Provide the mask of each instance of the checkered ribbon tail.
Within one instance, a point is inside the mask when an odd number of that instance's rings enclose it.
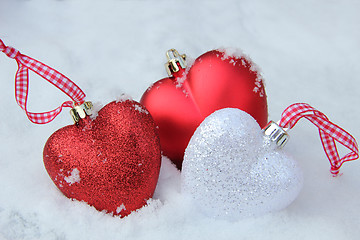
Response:
[[[61,111],[63,107],[68,107],[72,108],[74,104],[81,104],[84,102],[85,94],[77,85],[64,75],[52,68],[32,58],[22,54],[17,50],[9,46],[6,46],[0,38],[0,51],[4,52],[8,57],[17,60],[18,68],[15,78],[15,95],[18,105],[25,111],[27,116],[31,122],[39,124],[44,124],[52,121]],[[52,84],[63,92],[73,100],[71,101],[67,101],[57,108],[51,111],[40,113],[35,113],[27,111],[27,103],[29,80],[29,70],[34,72]]]
[[[350,134],[340,127],[333,123],[321,112],[317,110],[309,105],[305,103],[295,103],[287,108],[282,114],[281,119],[279,125],[284,128],[293,128],[298,121],[303,117],[307,119],[311,122],[317,127],[318,127],[321,140],[324,150],[331,165],[331,173],[335,176],[339,175],[339,170],[343,163],[347,161],[356,160],[359,156],[358,146],[356,141]],[[350,150],[350,152],[340,159],[335,141],[341,144]]]

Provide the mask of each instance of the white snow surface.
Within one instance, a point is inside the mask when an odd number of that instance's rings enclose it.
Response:
[[[81,181],[80,172],[77,168],[75,168],[70,172],[72,173],[68,176],[63,179],[70,185]]]
[[[97,1],[79,0],[1,0],[0,15],[0,38],[8,45],[55,68],[76,82],[87,94],[87,100],[104,104],[114,100],[124,92],[138,101],[149,85],[166,76],[164,66],[166,50],[173,48],[194,58],[209,50],[221,47],[241,48],[261,69],[266,83],[270,119],[277,121],[285,108],[295,102],[306,102],[324,112],[333,121],[360,139],[360,96],[359,92],[360,60],[359,1],[352,0],[334,1],[287,1],[283,0],[267,1],[263,0],[253,1],[132,1],[110,0]],[[0,52],[0,76],[1,80],[0,99],[0,239],[57,239],[61,240],[100,239],[273,239],[358,239],[360,232],[360,190],[359,161],[345,163],[341,170],[342,176],[333,179],[328,170],[330,166],[321,145],[316,127],[302,119],[290,133],[291,139],[284,150],[299,162],[304,174],[304,186],[296,200],[284,210],[254,218],[247,218],[233,222],[206,217],[191,204],[182,198],[180,191],[180,173],[164,156],[159,181],[154,196],[145,207],[123,219],[102,213],[84,203],[67,199],[53,184],[42,163],[42,149],[48,137],[59,128],[73,123],[67,109],[49,124],[41,125],[32,124],[14,100],[14,76],[17,69],[16,62]],[[34,112],[47,111],[55,108],[68,99],[63,93],[34,74],[30,74],[29,110]]]

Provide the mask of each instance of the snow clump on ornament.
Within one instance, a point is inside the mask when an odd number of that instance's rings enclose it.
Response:
[[[301,189],[303,180],[302,173],[295,160],[273,145],[263,134],[255,119],[245,112],[235,108],[227,108],[216,111],[206,118],[195,131],[186,149],[182,169],[181,184],[183,194],[193,200],[200,210],[209,216],[232,220],[248,216],[256,216],[286,208],[297,196]]]

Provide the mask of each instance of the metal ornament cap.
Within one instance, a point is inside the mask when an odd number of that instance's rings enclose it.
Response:
[[[288,141],[290,137],[286,131],[276,123],[274,121],[270,121],[263,129],[263,131],[264,135],[270,139],[270,141],[275,143],[277,147],[281,148],[285,146]]]
[[[173,77],[173,73],[178,72],[179,72],[181,67],[181,69],[185,69],[187,65],[186,60],[186,55],[184,54],[180,55],[178,51],[175,49],[171,49],[167,51],[166,54],[168,60],[165,64],[165,66],[167,73],[169,77]]]
[[[90,115],[92,114],[93,106],[92,102],[88,101],[80,105],[74,106],[75,107],[70,110],[70,116],[71,114],[73,121],[74,119],[74,123],[77,123],[81,120],[79,119],[84,119],[85,117]]]

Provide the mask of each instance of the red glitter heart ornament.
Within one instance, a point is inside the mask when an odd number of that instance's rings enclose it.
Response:
[[[122,101],[109,103],[98,112],[98,116],[94,120],[87,116],[76,124],[63,127],[51,135],[44,148],[43,156],[45,167],[54,183],[65,196],[86,202],[100,211],[104,210],[115,215],[125,216],[145,205],[147,200],[152,197],[156,186],[159,174],[161,161],[159,138],[153,119],[147,110],[140,104],[131,100]]]
[[[246,56],[239,51],[234,49],[214,50],[206,53],[197,58],[191,66],[186,67],[186,58],[184,54],[180,56],[176,50],[168,50],[168,73],[170,77],[160,80],[155,83],[144,93],[140,102],[149,110],[159,128],[161,147],[164,155],[168,156],[177,166],[180,170],[182,164],[184,152],[189,141],[195,130],[204,119],[216,110],[229,107],[241,109],[251,115],[258,123],[262,127],[266,126],[268,115],[266,94],[262,78],[255,64]],[[170,58],[169,53],[173,55]]]
[[[5,45],[0,38],[0,51],[4,53],[10,58],[16,60],[18,67],[15,77],[15,97],[18,104],[25,112],[30,121],[37,124],[46,124],[55,119],[65,107],[72,107],[70,113],[76,123],[60,129],[50,136],[44,148],[43,158],[46,169],[55,184],[65,196],[86,202],[101,211],[112,213],[116,215],[125,216],[144,205],[153,194],[156,187],[160,169],[161,159],[159,136],[153,120],[148,111],[140,104],[134,101],[126,99],[110,103],[100,110],[95,119],[91,118],[92,112],[92,102],[85,102],[85,93],[70,79],[58,71],[39,61],[21,53],[13,47]],[[29,70],[35,73],[67,95],[72,100],[63,102],[59,107],[50,111],[37,113],[29,112],[27,104],[29,89]]]

